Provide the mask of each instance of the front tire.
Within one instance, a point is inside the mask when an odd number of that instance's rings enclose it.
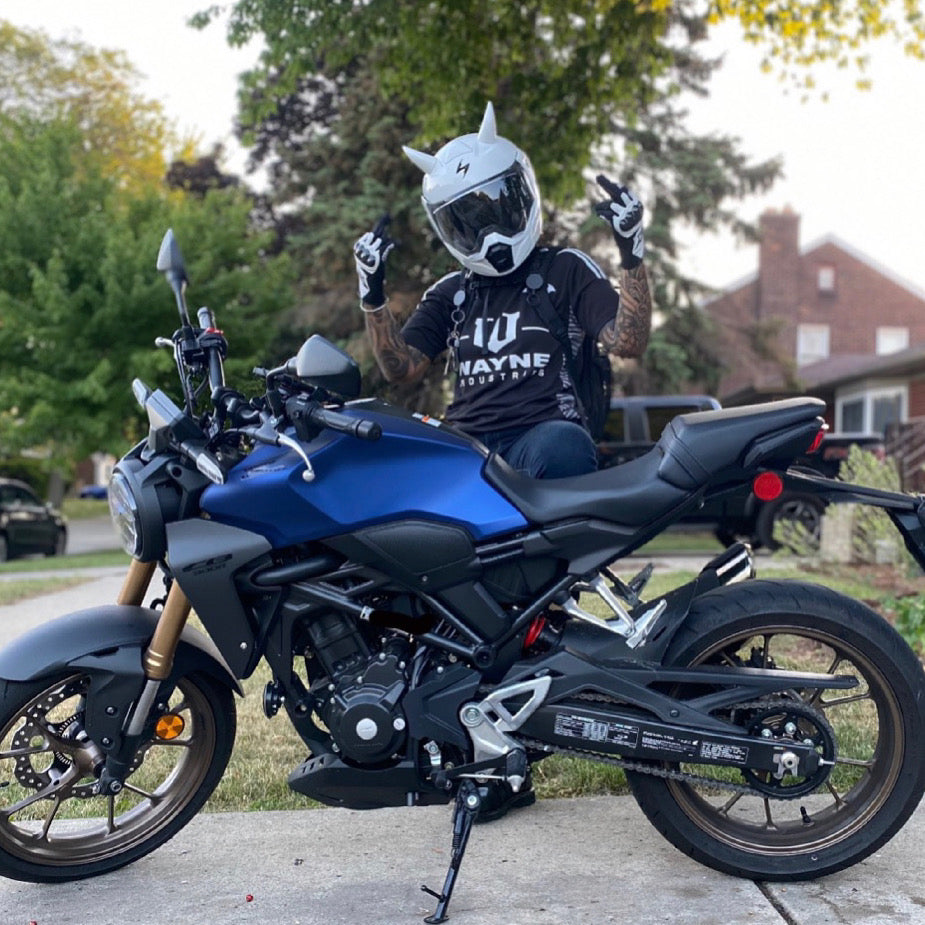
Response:
[[[716,590],[695,601],[687,620],[663,660],[672,665],[722,664],[855,675],[861,683],[855,690],[818,692],[810,689],[788,692],[789,696],[823,713],[834,729],[837,746],[835,766],[829,779],[813,793],[793,800],[759,794],[743,796],[703,784],[664,779],[637,772],[627,773],[639,806],[657,829],[679,849],[701,863],[727,873],[758,880],[790,881],[815,878],[849,867],[874,852],[894,836],[917,807],[925,787],[925,675],[919,661],[900,636],[880,616],[862,604],[818,586],[793,582],[753,581]],[[745,777],[710,766],[670,765],[674,769],[741,785]]]
[[[235,733],[235,704],[230,690],[206,675],[194,674],[180,678],[166,706],[165,721],[140,746],[120,795],[98,796],[93,792],[102,753],[83,730],[83,707],[90,678],[80,673],[34,683],[0,682],[0,874],[13,879],[41,882],[58,882],[84,878],[112,871],[153,851],[179,831],[201,807],[220,780],[231,752]]]

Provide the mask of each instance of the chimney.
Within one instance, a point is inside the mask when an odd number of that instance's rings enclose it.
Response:
[[[795,317],[798,304],[799,266],[800,261],[799,244],[799,229],[800,217],[787,205],[782,211],[770,210],[764,212],[759,219],[760,244],[759,250],[758,306],[757,317],[762,320],[774,317]]]

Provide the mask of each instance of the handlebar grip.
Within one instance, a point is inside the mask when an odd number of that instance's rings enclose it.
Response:
[[[220,339],[222,344],[224,342],[222,333],[216,328],[213,312],[206,306],[201,306],[197,313],[197,320],[205,335],[213,334],[217,335],[217,339],[206,340],[204,346],[208,361],[210,390],[214,390],[225,386],[222,350],[218,345]]]
[[[376,422],[350,416],[317,407],[308,412],[310,420],[317,425],[339,431],[363,440],[374,441],[379,439],[382,433],[381,426]]]

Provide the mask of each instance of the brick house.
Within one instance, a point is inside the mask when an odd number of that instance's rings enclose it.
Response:
[[[842,431],[881,431],[890,423],[925,414],[925,293],[832,235],[800,248],[798,214],[788,209],[765,212],[760,218],[759,270],[734,284],[703,306],[718,324],[726,357],[733,358],[718,394],[724,405],[737,405],[800,394],[813,394],[827,401],[830,427]]]

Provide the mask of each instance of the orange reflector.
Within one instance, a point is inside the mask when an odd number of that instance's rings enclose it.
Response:
[[[783,482],[779,475],[773,472],[764,472],[755,477],[752,484],[752,489],[756,497],[762,501],[770,501],[779,497],[783,490]]]
[[[160,739],[169,741],[175,739],[181,735],[185,727],[185,723],[181,716],[174,714],[166,714],[159,719],[156,725],[155,730],[156,736]]]

